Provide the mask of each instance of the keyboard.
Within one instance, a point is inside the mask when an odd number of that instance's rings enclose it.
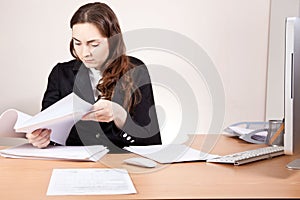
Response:
[[[260,160],[271,158],[277,156],[284,155],[284,147],[282,146],[269,146],[267,147],[259,148],[257,149],[240,152],[226,155],[212,159],[207,160],[206,162],[221,163],[227,163],[231,164],[238,165],[244,164]]]

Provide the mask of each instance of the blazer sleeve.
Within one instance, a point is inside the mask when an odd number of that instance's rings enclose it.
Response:
[[[47,108],[56,102],[61,99],[60,93],[59,90],[59,64],[57,64],[52,70],[49,75],[48,78],[47,88],[44,94],[44,96],[42,102],[42,110],[46,109]]]
[[[76,71],[74,71],[74,67],[75,61],[72,60],[72,61],[64,63],[59,63],[54,66],[48,77],[47,90],[46,88],[42,102],[42,110],[46,109],[47,108],[61,99],[71,93],[72,93]]]

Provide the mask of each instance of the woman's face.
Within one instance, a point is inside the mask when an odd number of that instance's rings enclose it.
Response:
[[[90,23],[81,23],[79,24],[75,24],[72,29],[72,36],[74,48],[76,54],[83,63],[89,68],[93,68],[100,69],[107,58],[109,54],[109,48],[107,40],[99,31],[95,25]]]

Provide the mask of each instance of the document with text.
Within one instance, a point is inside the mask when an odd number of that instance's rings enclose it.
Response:
[[[87,169],[81,168],[83,169],[53,169],[52,175],[48,186],[47,195],[97,195],[132,194],[137,192],[128,173],[127,170],[123,169],[91,168]]]
[[[35,115],[31,116],[15,109],[11,109],[4,111],[0,117],[0,137],[24,137],[26,133],[31,132],[37,129],[43,128],[53,130],[50,137],[51,141],[55,142],[59,144],[64,145],[66,140],[73,125],[81,119],[83,115],[89,112],[92,106],[91,104],[83,100],[74,93],[72,93],[62,99],[46,109]]]

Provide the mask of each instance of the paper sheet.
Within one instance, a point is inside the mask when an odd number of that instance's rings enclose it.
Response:
[[[54,169],[51,177],[47,192],[47,195],[100,195],[123,194],[129,194],[136,193],[136,190],[128,173],[125,169],[115,169],[91,168],[89,169]]]
[[[88,161],[97,161],[101,158],[108,152],[107,148],[101,145],[85,146],[48,146],[47,148],[41,149],[34,147],[30,144],[26,143],[28,144],[24,144],[6,149],[0,150],[0,155],[4,157],[20,158],[37,159],[60,159],[67,160]]]
[[[10,137],[25,138],[25,133],[18,133],[14,130],[14,126],[23,122],[30,119],[32,116],[26,114],[14,109],[9,109],[7,110],[1,114],[0,119],[0,137]]]
[[[169,163],[181,162],[192,161],[205,161],[208,159],[219,157],[218,155],[211,154],[199,151],[199,150],[194,149],[182,144],[170,144],[166,145],[160,145],[138,146],[133,146],[125,147],[123,148],[131,152],[164,164]]]
[[[5,137],[18,137],[18,133],[20,137],[24,137],[24,135],[17,132],[25,133],[30,132],[40,128],[45,128],[53,130],[50,136],[50,140],[55,142],[59,144],[65,145],[65,142],[73,125],[80,120],[83,115],[87,113],[91,109],[92,105],[78,97],[75,93],[72,93],[62,99],[46,109],[34,116],[31,116],[19,111],[14,109],[10,109],[4,112],[0,117],[0,136]]]

